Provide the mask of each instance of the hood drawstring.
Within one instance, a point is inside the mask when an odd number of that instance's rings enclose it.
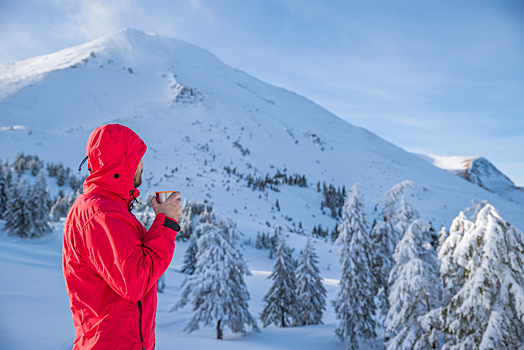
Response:
[[[134,203],[138,202],[138,200],[135,196],[134,194],[135,190],[134,189],[129,192],[129,193],[133,198],[134,199],[130,202],[128,211],[131,212],[134,206]]]
[[[82,161],[79,166],[78,172],[79,171],[81,171],[81,169],[84,163],[87,161],[88,157],[87,155]]]

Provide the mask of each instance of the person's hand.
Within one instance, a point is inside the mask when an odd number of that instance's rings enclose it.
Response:
[[[162,213],[178,222],[182,214],[182,208],[180,204],[181,202],[181,192],[175,191],[165,202],[159,203],[155,195],[152,199],[151,202],[155,215]]]

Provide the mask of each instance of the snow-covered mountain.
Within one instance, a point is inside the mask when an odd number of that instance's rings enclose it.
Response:
[[[365,130],[350,124],[305,98],[294,93],[265,83],[241,71],[229,67],[208,51],[178,40],[130,29],[126,29],[82,45],[39,57],[2,65],[0,69],[0,112],[1,118],[0,157],[12,157],[20,151],[75,168],[85,155],[85,142],[90,132],[98,125],[114,122],[125,124],[137,131],[150,147],[144,159],[147,178],[144,189],[180,189],[187,198],[214,202],[216,207],[250,230],[262,223],[301,223],[307,227],[320,223],[325,227],[334,227],[335,221],[320,211],[321,194],[315,190],[318,181],[340,187],[360,182],[370,210],[382,197],[384,192],[394,184],[407,179],[413,181],[414,187],[409,193],[413,205],[425,219],[437,225],[446,224],[473,199],[490,201],[511,221],[523,228],[524,220],[519,214],[522,208],[442,170]],[[271,192],[261,197],[245,186],[245,182],[225,171],[226,165],[245,175],[262,176],[273,175],[278,171],[306,176],[309,188],[286,187],[279,193]],[[277,198],[291,221],[273,215],[271,210]],[[256,220],[250,219],[249,214],[258,216]]]
[[[490,161],[483,157],[470,157],[450,156],[428,155],[422,155],[420,156],[439,168],[446,170],[468,181],[497,194],[511,201],[524,205],[524,188],[516,186],[515,183],[498,169]]]

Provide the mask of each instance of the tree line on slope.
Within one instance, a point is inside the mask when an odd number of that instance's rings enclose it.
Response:
[[[230,177],[232,175],[238,177],[237,181],[244,180],[246,181],[247,186],[255,190],[265,191],[266,187],[267,187],[275,192],[279,192],[281,184],[286,184],[292,186],[307,187],[307,180],[305,176],[297,174],[289,175],[286,174],[287,169],[284,169],[283,172],[277,169],[277,173],[273,175],[267,174],[264,176],[258,176],[250,174],[246,174],[240,173],[237,169],[227,166],[223,168]]]
[[[12,165],[7,160],[0,164],[0,218],[5,220],[5,228],[9,235],[14,235],[22,237],[40,237],[52,232],[51,222],[66,216],[69,209],[82,189],[83,179],[71,174],[71,169],[61,164],[47,163],[45,171],[44,164],[37,156],[18,153]],[[52,199],[47,184],[46,177],[55,178],[59,189],[57,196]],[[67,185],[71,187],[69,191],[63,187]],[[24,176],[25,172],[29,172],[29,176]]]

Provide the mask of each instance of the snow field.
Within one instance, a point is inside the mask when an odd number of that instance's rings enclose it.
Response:
[[[0,231],[0,278],[2,282],[0,290],[0,336],[3,344],[1,348],[16,350],[35,349],[52,349],[63,350],[72,348],[74,330],[61,267],[62,261],[61,257],[63,221],[54,224],[55,230],[51,235],[40,239],[22,239],[15,237],[8,237],[4,231]],[[329,300],[335,299],[338,288],[338,280],[332,278],[325,281],[328,303],[323,319],[324,325],[309,326],[280,329],[272,325],[263,329],[259,317],[263,307],[262,300],[272,281],[267,279],[271,271],[273,260],[268,259],[269,251],[264,249],[260,250],[245,245],[240,249],[253,275],[244,277],[250,294],[249,311],[257,320],[261,333],[254,332],[249,328],[246,336],[239,334],[232,334],[226,327],[223,341],[216,340],[216,329],[204,327],[192,333],[184,333],[183,329],[191,314],[189,305],[176,311],[168,312],[176,301],[185,276],[179,272],[182,266],[184,254],[189,242],[177,242],[173,260],[166,274],[167,287],[163,294],[159,292],[156,333],[158,350],[178,349],[261,349],[344,349],[344,344],[340,343],[334,332],[335,326],[335,316]],[[338,264],[329,270],[331,276],[339,274]],[[288,241],[304,241],[305,237],[295,237],[292,233]],[[292,256],[297,257],[299,251],[295,250]],[[5,221],[0,221],[2,229]],[[321,270],[323,278],[326,270]],[[314,246],[318,249],[321,243]]]

